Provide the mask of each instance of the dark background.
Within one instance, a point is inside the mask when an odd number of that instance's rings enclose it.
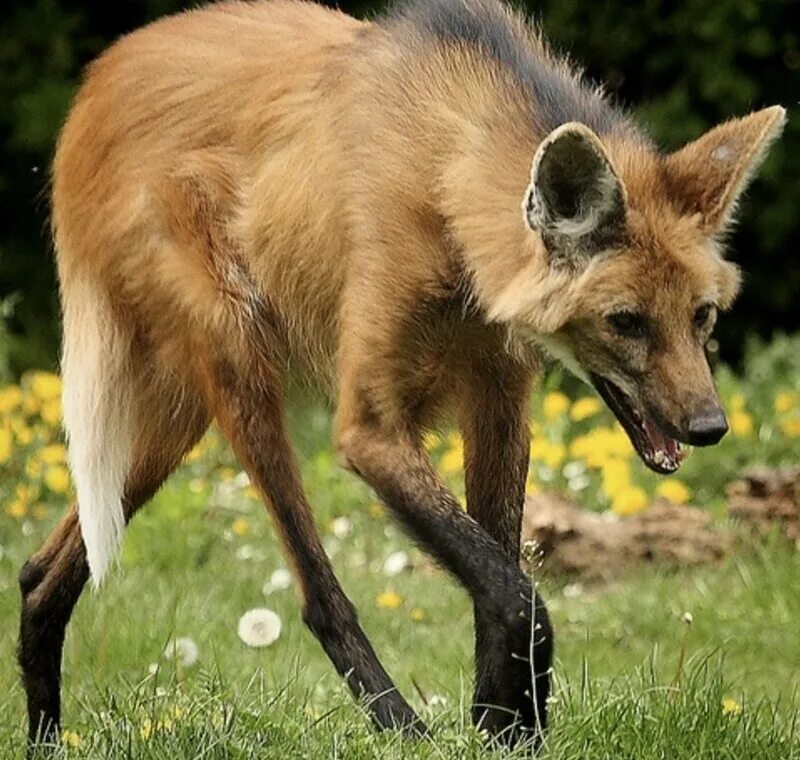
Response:
[[[681,3],[580,0],[540,0],[520,4],[540,20],[547,36],[558,49],[570,51],[594,80],[601,80],[621,103],[633,107],[663,148],[674,148],[721,120],[768,105],[781,104],[789,108],[789,123],[783,139],[776,145],[743,206],[739,224],[730,240],[730,256],[747,271],[746,288],[733,313],[722,320],[719,335],[724,359],[737,361],[745,337],[755,332],[767,338],[777,330],[792,331],[800,328],[800,112],[800,2],[796,0],[689,0]],[[126,0],[90,3],[60,0],[4,0],[0,17],[0,299],[12,296],[13,310],[4,338],[0,329],[0,349],[14,374],[30,366],[55,367],[58,340],[56,288],[47,225],[47,175],[55,137],[76,88],[82,67],[118,36],[164,14],[198,4],[174,0]],[[385,2],[340,2],[341,9],[362,16],[378,12]]]

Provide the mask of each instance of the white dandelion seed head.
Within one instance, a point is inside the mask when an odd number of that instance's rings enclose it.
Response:
[[[331,531],[337,538],[342,539],[346,538],[352,532],[352,524],[349,518],[341,516],[334,519],[331,524]]]
[[[244,613],[239,620],[237,632],[239,637],[248,647],[266,647],[274,643],[280,636],[282,624],[281,619],[274,611],[264,608],[254,608]]]
[[[147,671],[149,675],[154,675],[158,672],[159,668],[159,667],[158,663],[152,663],[148,666]]]
[[[409,557],[404,551],[396,551],[389,555],[384,562],[383,567],[383,571],[384,575],[391,577],[395,576],[403,572],[409,565]]]
[[[250,479],[246,472],[241,471],[233,478],[232,482],[235,487],[241,489],[248,487],[251,483]]]
[[[687,625],[691,625],[693,622],[693,616],[691,612],[687,611],[683,614],[682,619],[682,621]]]
[[[428,705],[431,707],[445,707],[447,703],[447,699],[443,696],[438,694],[433,694],[428,701]]]
[[[164,651],[164,658],[174,660],[182,667],[188,668],[194,665],[199,658],[199,649],[194,640],[188,637],[178,637],[169,642]]]
[[[290,571],[286,568],[278,568],[273,572],[268,580],[263,584],[262,591],[265,595],[269,595],[277,591],[288,589],[292,584],[292,576]]]

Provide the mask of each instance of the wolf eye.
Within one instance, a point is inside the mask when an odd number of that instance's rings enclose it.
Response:
[[[622,311],[608,315],[607,319],[613,330],[621,336],[633,338],[641,338],[646,337],[648,331],[646,318],[642,315],[629,311]]]
[[[704,304],[695,311],[693,321],[696,329],[701,330],[705,328],[715,314],[716,308],[711,304]]]

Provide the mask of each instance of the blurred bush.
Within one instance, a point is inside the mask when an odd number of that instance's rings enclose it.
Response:
[[[800,318],[792,303],[800,289],[800,264],[795,255],[800,246],[800,121],[794,117],[800,96],[800,35],[796,0],[690,0],[680,3],[567,0],[544,0],[517,4],[540,19],[548,37],[560,49],[571,51],[593,79],[604,82],[621,103],[634,106],[665,149],[675,148],[720,120],[778,102],[790,108],[790,121],[784,138],[776,147],[743,208],[741,222],[731,241],[732,256],[748,271],[747,287],[733,315],[722,321],[720,336],[726,359],[740,359],[744,336],[754,330],[766,337],[776,328],[798,329]],[[57,301],[47,228],[47,171],[56,134],[74,92],[81,68],[116,37],[156,17],[196,4],[182,0],[127,0],[123,3],[85,3],[78,0],[7,0],[0,11],[3,43],[0,52],[0,182],[0,296],[20,292],[7,343],[9,362],[16,373],[30,366],[52,366],[55,360]],[[380,10],[384,3],[342,1],[341,9],[363,16]]]

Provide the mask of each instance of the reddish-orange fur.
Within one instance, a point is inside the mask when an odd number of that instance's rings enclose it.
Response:
[[[620,361],[646,379],[629,393],[655,402],[670,421],[687,415],[687,399],[705,400],[715,391],[691,317],[700,302],[728,308],[738,288],[738,274],[715,247],[737,197],[783,120],[782,109],[769,109],[729,122],[674,156],[663,156],[627,122],[603,135],[578,126],[575,133],[605,161],[624,192],[625,243],[580,265],[555,267],[541,235],[525,223],[521,205],[531,178],[531,162],[548,133],[535,126],[521,81],[477,47],[422,39],[408,19],[380,26],[295,0],[225,2],[159,21],[122,39],[91,65],[60,137],[53,169],[53,221],[65,318],[68,424],[72,438],[82,438],[81,355],[95,355],[107,389],[97,404],[115,426],[106,435],[131,438],[108,462],[127,462],[123,498],[127,520],[216,417],[273,513],[303,588],[307,621],[357,693],[375,696],[389,685],[321,549],[282,423],[282,389],[290,372],[325,390],[336,403],[336,444],[344,463],[372,485],[407,526],[468,587],[475,600],[479,642],[477,701],[498,703],[533,728],[529,673],[502,658],[530,641],[519,623],[518,531],[527,461],[526,396],[539,363],[540,344],[591,372],[617,373]],[[35,621],[55,604],[52,590],[66,563],[74,570],[78,594],[87,572],[72,512],[50,546],[32,559],[24,580],[23,670],[47,699],[29,697],[30,720],[58,721],[58,700],[47,688],[58,664],[39,665]],[[448,405],[457,412],[466,438],[468,517],[440,482],[420,446],[422,434]],[[609,335],[605,320],[611,312],[636,308],[658,326],[659,351],[625,347]],[[570,88],[578,79],[523,23],[485,0],[465,3],[500,16],[517,42],[548,63]],[[420,725],[401,698],[374,707],[377,724]],[[496,732],[509,727],[509,717],[476,708],[476,717]],[[108,560],[86,540],[99,577]],[[112,385],[125,407],[114,417]],[[94,454],[77,452],[90,467]]]

